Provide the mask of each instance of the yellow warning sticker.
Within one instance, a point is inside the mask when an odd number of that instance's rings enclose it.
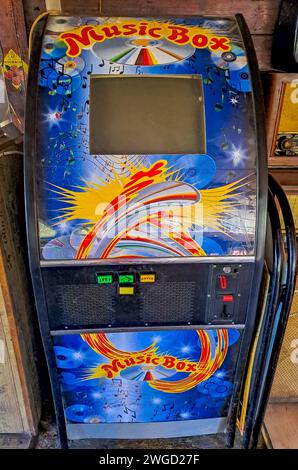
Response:
[[[4,75],[6,80],[11,81],[12,85],[17,89],[19,89],[26,78],[28,71],[28,66],[21,58],[18,54],[11,49],[7,53],[4,58],[3,65]]]

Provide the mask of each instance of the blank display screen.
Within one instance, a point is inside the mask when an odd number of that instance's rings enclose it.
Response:
[[[175,76],[130,76],[92,75],[90,81],[90,103],[89,124],[90,138],[89,145],[91,154],[117,155],[134,154],[196,154],[205,153],[205,124],[203,90],[201,77],[185,75]]]

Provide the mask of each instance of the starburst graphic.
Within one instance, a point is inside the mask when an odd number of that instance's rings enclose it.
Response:
[[[193,349],[193,346],[188,344],[187,345],[183,345],[180,350],[181,352],[181,353],[185,354],[189,354]]]
[[[232,143],[232,148],[231,155],[234,168],[235,167],[239,166],[240,164],[241,163],[248,158],[246,150],[241,147],[237,147],[233,144]]]
[[[161,398],[155,397],[152,399],[152,403],[158,405],[162,402]]]
[[[148,167],[142,164],[126,164],[126,174],[113,173],[107,182],[99,179],[95,182],[84,181],[84,185],[69,189],[52,185],[54,192],[60,196],[59,200],[65,205],[59,210],[61,214],[54,220],[59,224],[75,220],[85,221],[86,232],[77,250],[76,259],[85,259],[91,256],[97,258],[140,258],[148,256],[206,256],[205,252],[198,242],[190,236],[194,222],[200,227],[227,234],[227,230],[222,222],[226,217],[233,216],[236,212],[241,189],[250,182],[246,178],[215,188],[200,190],[182,181],[181,173],[168,166],[168,161],[160,160]],[[233,151],[238,151],[235,147]]]
[[[152,339],[153,342],[155,343],[159,343],[161,340],[162,339],[160,335],[156,335],[158,336],[154,336]]]
[[[73,357],[76,361],[77,360],[81,361],[83,359],[83,355],[80,351],[76,351],[73,353]]]
[[[230,98],[230,103],[234,106],[238,104],[239,102],[238,96],[236,97],[234,97]]]
[[[42,115],[43,117],[43,122],[45,122],[49,124],[49,125],[50,130],[53,126],[57,126],[59,127],[61,122],[64,122],[63,115],[64,114],[60,111],[56,109],[57,110],[49,110],[49,112]]]
[[[190,418],[190,413],[188,411],[184,411],[180,413],[180,416],[181,418],[186,420]]]

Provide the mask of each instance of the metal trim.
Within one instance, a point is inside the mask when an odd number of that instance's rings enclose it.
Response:
[[[196,330],[200,329],[204,330],[217,329],[236,329],[243,330],[246,326],[243,324],[231,324],[223,325],[210,324],[206,325],[173,325],[161,326],[152,326],[144,327],[146,326],[136,327],[128,327],[94,328],[76,329],[54,330],[50,331],[51,336],[67,335],[73,334],[96,333],[100,332],[107,333],[118,333],[150,331],[159,331],[186,330]]]
[[[67,448],[67,440],[66,425],[63,412],[63,406],[58,374],[50,331],[44,290],[39,261],[40,261],[39,240],[37,226],[37,213],[36,200],[35,196],[37,192],[36,181],[34,177],[34,172],[36,156],[36,132],[39,65],[42,45],[42,41],[46,26],[48,15],[40,18],[33,29],[32,40],[27,87],[27,95],[25,115],[24,158],[24,185],[25,207],[26,226],[29,264],[34,295],[40,332],[47,363],[48,370],[52,392],[54,400],[54,406],[60,444],[62,448]]]
[[[256,137],[256,144],[257,196],[256,230],[255,247],[255,267],[251,286],[252,287],[248,303],[245,333],[242,338],[236,368],[236,373],[234,379],[234,386],[228,415],[226,443],[226,447],[233,447],[236,430],[237,415],[240,404],[240,397],[246,370],[257,314],[258,304],[261,282],[263,274],[265,247],[265,238],[267,226],[268,188],[267,154],[265,128],[265,114],[262,87],[256,54],[250,33],[242,14],[236,14],[235,16],[247,56],[247,60],[250,73],[252,88],[253,109]]]
[[[148,423],[118,423],[82,424],[66,424],[68,439],[72,440],[83,439],[99,439],[103,438],[114,439],[150,439],[202,435],[220,433],[225,432],[226,418],[212,418],[195,420]]]
[[[155,258],[151,259],[147,258],[139,259],[134,259],[130,262],[125,259],[114,259],[70,260],[54,260],[56,261],[48,260],[49,261],[41,260],[40,263],[41,268],[68,267],[93,266],[109,265],[129,265],[127,266],[136,265],[165,264],[186,263],[204,263],[217,264],[221,263],[223,264],[255,263],[255,256],[231,256],[215,257],[209,256],[211,257],[197,257],[163,258]]]

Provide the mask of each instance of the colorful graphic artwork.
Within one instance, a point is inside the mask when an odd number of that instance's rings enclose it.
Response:
[[[240,336],[238,330],[207,330],[159,331],[103,334],[99,333],[62,335],[54,337],[56,360],[59,371],[66,417],[69,422],[75,423],[126,422],[143,422],[166,421],[219,417],[226,415],[228,402],[232,392],[232,383]]]
[[[40,65],[38,150],[39,194],[38,209],[41,253],[44,260],[118,258],[183,257],[202,256],[249,255],[254,253],[256,205],[255,146],[251,85],[245,52],[234,20],[181,19],[157,20],[118,18],[76,18],[50,17],[44,37]],[[204,92],[206,154],[178,155],[94,155],[89,152],[89,83],[91,74],[140,75],[145,74],[168,75],[198,74],[202,77]]]

